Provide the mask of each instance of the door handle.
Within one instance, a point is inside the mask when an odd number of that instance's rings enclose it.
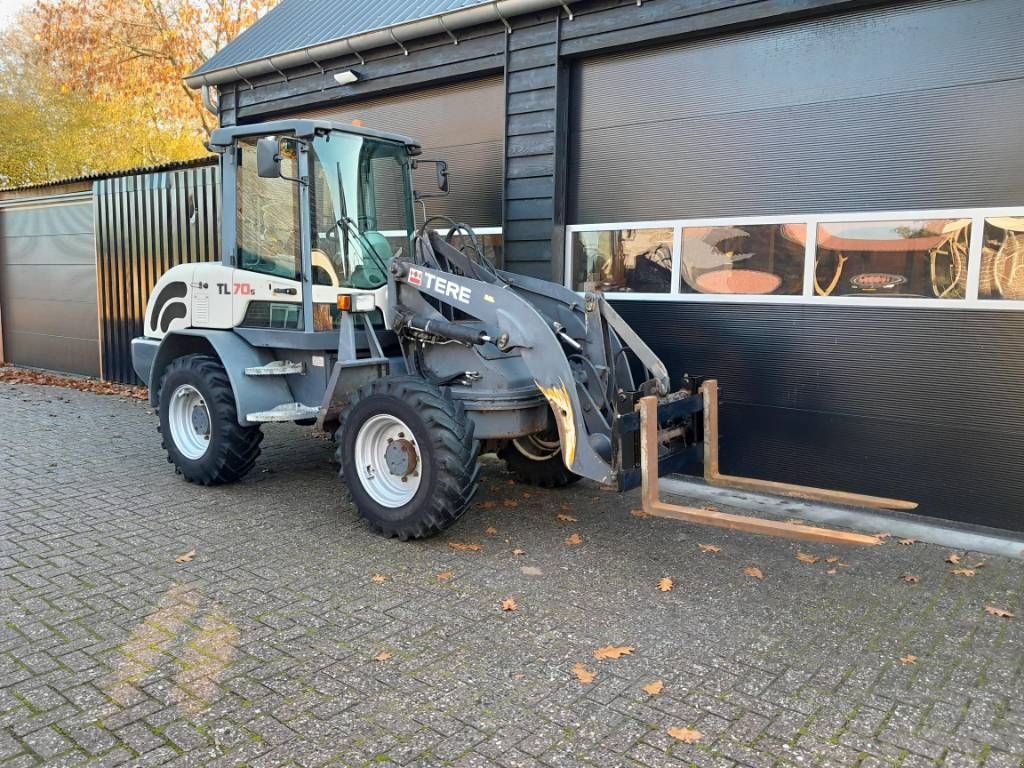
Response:
[[[276,294],[295,295],[297,294],[297,289],[288,287],[289,288],[283,288],[273,287],[272,292]]]

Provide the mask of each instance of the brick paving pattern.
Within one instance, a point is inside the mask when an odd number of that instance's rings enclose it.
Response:
[[[966,554],[965,564],[988,561],[973,577],[952,575],[943,549],[919,544],[840,550],[634,517],[637,495],[617,496],[586,482],[569,491],[542,491],[511,484],[497,462],[487,462],[484,487],[471,511],[446,536],[407,545],[372,536],[356,518],[331,463],[331,444],[293,427],[270,429],[255,471],[237,486],[209,489],[187,485],[173,473],[159,447],[155,418],[145,403],[47,387],[0,385],[0,766],[103,766],[581,766],[865,766],[1023,766],[1024,742],[1024,564]],[[632,655],[598,662],[593,650],[610,644],[634,646]],[[673,726],[699,730],[704,738],[689,745],[666,733]],[[578,662],[597,674],[584,686],[571,673]],[[986,604],[1011,610],[1017,619],[991,617]],[[655,679],[665,683],[658,697],[640,690]],[[482,551],[457,551],[449,542],[481,544]],[[814,565],[796,561],[800,550],[822,557]],[[669,593],[655,588],[664,575],[676,582]],[[743,574],[749,564],[764,571],[763,581]],[[506,597],[517,600],[516,612],[500,610]],[[175,559],[194,549],[190,563]],[[575,532],[583,544],[564,543]]]

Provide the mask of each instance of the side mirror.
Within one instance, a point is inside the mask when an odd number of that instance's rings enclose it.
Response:
[[[439,190],[445,193],[449,193],[449,177],[448,166],[446,161],[441,160],[436,162],[436,167],[437,185]]]
[[[268,136],[257,139],[257,175],[261,178],[281,178],[280,155],[280,146],[278,138],[273,136]]]

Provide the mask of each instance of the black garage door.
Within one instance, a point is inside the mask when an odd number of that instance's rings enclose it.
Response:
[[[15,364],[93,376],[100,375],[92,194],[86,193],[80,199],[59,203],[11,205],[0,209],[0,306],[2,310],[4,353],[7,361]]]
[[[320,117],[345,122],[360,119],[367,127],[404,134],[418,140],[424,148],[423,158],[448,160],[451,176],[451,197],[427,200],[428,215],[444,214],[476,227],[500,227],[502,219],[502,160],[504,125],[503,83],[499,77],[480,80],[319,109],[295,115],[301,117]],[[417,173],[416,186],[423,191],[436,191],[432,166],[425,166]]]
[[[1024,47],[1020,43],[1020,0],[907,3],[583,62],[573,72],[574,109],[570,135],[570,216],[578,224],[607,224],[612,235],[573,247],[621,249],[625,239],[637,244],[636,222],[724,217],[1024,206]],[[852,273],[800,295],[800,271],[796,272],[796,294],[785,301],[697,301],[678,296],[615,302],[675,371],[717,376],[723,382],[723,469],[728,472],[917,499],[926,514],[1024,530],[1019,501],[1024,492],[1024,412],[1019,395],[1024,385],[1024,311],[979,304],[900,306],[898,300],[826,303],[819,292],[849,293]],[[997,220],[1002,247],[1024,229],[1018,208],[1013,220]],[[897,237],[931,236],[927,223],[918,231],[913,222]],[[672,236],[657,235],[641,247],[672,246]],[[676,289],[695,294],[699,284]]]

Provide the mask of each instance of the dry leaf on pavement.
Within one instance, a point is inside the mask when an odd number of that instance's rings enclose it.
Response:
[[[481,503],[481,508],[486,509],[493,509],[497,507],[497,502],[493,500],[488,500]]]
[[[667,729],[668,735],[678,740],[688,744],[693,744],[699,741],[703,738],[703,734],[698,730],[679,727],[672,727]]]
[[[382,651],[373,658],[379,662],[386,662],[392,658],[392,654],[386,651]]]
[[[480,544],[460,542],[461,541],[448,541],[448,547],[457,551],[472,551],[474,552],[483,550]]]
[[[660,695],[664,687],[663,681],[657,680],[642,687],[642,690],[650,696],[655,696]]]
[[[955,553],[950,553],[946,558],[945,562],[951,564],[960,564],[962,559],[962,555]]]
[[[820,561],[820,557],[815,555],[802,552],[798,552],[796,556],[797,560],[803,563],[810,564],[815,564]]]
[[[636,518],[643,519],[650,518],[651,515],[641,508],[631,509],[630,514]]]
[[[490,535],[492,536],[497,534],[498,533],[497,529],[492,526],[489,527],[485,529],[485,533],[486,535]]]
[[[976,570],[972,568],[959,568],[957,569],[953,569],[949,572],[953,575],[957,576],[972,577],[976,575]]]
[[[838,573],[838,569],[834,567],[827,569],[826,574],[829,575],[834,575]]]
[[[763,580],[764,576],[762,570],[755,565],[750,565],[745,567],[743,571],[745,574],[749,576],[759,580]]]
[[[197,552],[193,549],[178,556],[175,560],[176,563],[187,563],[192,562]]]
[[[673,580],[669,577],[664,577],[659,580],[657,585],[660,592],[667,592],[672,590],[674,585]]]
[[[717,553],[721,552],[721,547],[713,544],[698,544],[699,548],[706,553]]]
[[[441,581],[446,581],[451,579],[454,575],[453,571],[449,570],[447,571],[443,571],[436,574],[436,578]]]
[[[873,535],[877,538],[883,541],[887,540],[893,535],[889,532],[878,532]]]
[[[582,544],[582,539],[578,533],[573,533],[565,540],[565,544],[570,546],[574,546]]]
[[[826,557],[826,563],[831,564],[835,564],[840,563],[842,557],[835,555],[830,556]]]
[[[576,663],[572,669],[572,671],[576,678],[584,685],[592,683],[596,677],[596,673],[590,670],[581,663]]]
[[[1008,610],[1003,608],[991,605],[986,605],[985,610],[988,614],[1002,618],[1013,618],[1016,616]]]
[[[903,664],[908,665],[916,664],[918,658],[914,655],[908,654],[900,658],[900,660]]]
[[[915,584],[920,582],[920,576],[908,574],[903,576],[903,580],[908,583]]]
[[[906,538],[898,540],[899,545],[909,546],[917,543],[917,540],[913,538]]]
[[[507,508],[516,508],[518,505],[518,501],[511,499],[505,499],[502,504]]]
[[[512,550],[512,554],[515,556],[520,556],[526,554],[526,551],[522,549],[517,548]]]
[[[635,648],[631,646],[620,646],[608,645],[595,650],[593,655],[595,659],[600,660],[617,659],[625,655],[631,655]]]
[[[387,581],[387,577],[385,575],[377,573],[371,577],[371,581],[378,584],[383,583]]]
[[[501,602],[501,607],[502,611],[510,612],[517,611],[518,605],[514,598],[509,597]]]
[[[564,522],[578,522],[577,518],[567,514],[561,513],[557,515],[557,520]]]

